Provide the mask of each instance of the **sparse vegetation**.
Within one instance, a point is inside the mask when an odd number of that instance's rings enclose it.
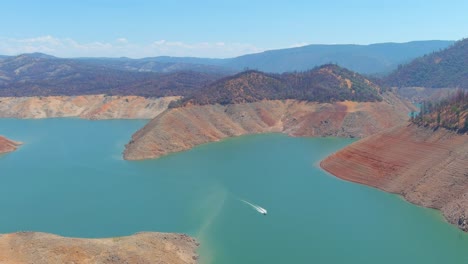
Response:
[[[254,70],[248,70],[233,76],[226,77],[218,81],[223,76],[219,74],[196,72],[180,72],[164,73],[125,71],[71,59],[62,59],[40,54],[27,54],[5,59],[0,62],[0,96],[40,96],[63,95],[68,96],[94,94],[123,95],[136,95],[150,97],[173,96],[184,96],[183,101],[172,103],[171,108],[189,103],[198,104],[229,104],[245,102],[252,102],[267,99],[292,99],[322,102],[328,102],[348,100],[359,101],[377,101],[382,99],[379,94],[380,88],[372,82],[358,74],[333,64],[321,66],[309,71],[278,74],[269,74]]]
[[[435,128],[441,127],[461,133],[468,133],[468,91],[462,90],[458,90],[455,94],[448,98],[438,102],[424,101],[422,104],[420,113],[416,117],[412,118],[412,122],[420,125]]]
[[[192,95],[170,105],[170,107],[176,107],[191,104],[197,104],[201,105],[218,103],[222,105],[267,100],[292,99],[319,102],[330,102],[347,100],[358,101],[381,101],[380,89],[377,85],[360,75],[348,70],[332,64],[328,64],[309,71],[279,74],[269,74],[253,70],[246,71],[233,76],[227,77],[220,80],[199,90],[194,91]]]

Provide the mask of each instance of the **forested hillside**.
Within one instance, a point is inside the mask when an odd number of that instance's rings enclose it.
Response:
[[[151,96],[155,97],[177,95],[188,95],[193,89],[197,89],[210,83],[224,76],[216,73],[208,73],[189,71],[181,71],[169,73],[141,72],[118,70],[102,66],[85,63],[78,60],[57,58],[43,54],[25,54],[20,56],[4,58],[0,62],[0,96],[34,96],[67,95],[103,94],[114,95],[132,95]]]
[[[278,74],[269,74],[257,71],[250,70],[236,75],[224,78],[195,92],[191,95],[178,102],[171,105],[173,107],[190,104],[196,104],[200,105],[211,104],[232,104],[264,100],[293,99],[320,102],[330,102],[347,100],[358,101],[381,101],[380,89],[377,85],[360,75],[356,73],[332,64],[328,64],[305,72],[301,72]]]
[[[401,66],[395,71],[383,80],[384,84],[389,86],[406,87],[446,88],[468,88],[468,39],[464,39],[457,42],[448,48],[439,52],[435,52],[416,59],[409,63]]]
[[[413,123],[434,128],[442,127],[447,129],[456,131],[459,133],[468,133],[468,92],[463,90],[458,90],[455,94],[448,98],[437,102],[426,101],[422,104],[420,113],[411,117]]]

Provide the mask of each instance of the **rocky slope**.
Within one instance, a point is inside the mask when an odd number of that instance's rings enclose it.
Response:
[[[403,195],[410,202],[427,207],[440,209],[449,222],[468,232],[468,134],[461,135],[441,128],[434,130],[414,125],[405,124],[376,134],[361,140],[328,157],[321,162],[321,166],[330,173],[343,179],[379,188],[385,191]]]
[[[77,117],[89,119],[151,119],[167,109],[169,103],[180,98],[175,96],[156,98],[148,98],[137,96],[117,96],[95,95],[87,95],[83,96],[60,96],[38,97],[0,97],[0,118],[40,118],[63,117]]]
[[[151,233],[139,233],[131,236],[123,237],[100,239],[88,239],[68,238],[44,233],[22,232],[9,234],[0,235],[0,263],[19,264],[33,263],[37,264],[72,263],[112,263],[116,264],[121,263],[161,263],[182,264],[197,263],[197,256],[195,250],[198,244],[195,240],[185,235],[179,234]]]
[[[17,148],[21,143],[10,140],[4,137],[0,136],[0,154],[11,152],[17,149]]]
[[[357,102],[317,103],[292,100],[268,100],[256,102],[224,105],[190,105],[183,107],[169,109],[148,123],[145,127],[134,134],[131,141],[126,147],[124,154],[124,159],[133,160],[156,158],[174,152],[182,151],[204,143],[216,141],[224,138],[249,134],[275,132],[281,132],[293,136],[324,136],[363,137],[404,122],[408,119],[409,106],[393,94],[388,93],[383,96],[384,100],[380,102]]]

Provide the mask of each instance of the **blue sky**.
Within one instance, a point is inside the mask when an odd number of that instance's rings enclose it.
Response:
[[[267,50],[311,44],[364,44],[384,42],[405,42],[415,40],[430,40],[434,39],[455,40],[468,37],[468,1],[403,0],[381,1],[360,0],[348,1],[329,0],[287,1],[240,0],[236,1],[188,0],[134,0],[130,1],[114,0],[40,0],[11,0],[1,2],[0,54],[12,55],[27,52],[39,51],[62,57],[73,57],[80,56],[141,57],[165,55],[179,56],[228,57]]]

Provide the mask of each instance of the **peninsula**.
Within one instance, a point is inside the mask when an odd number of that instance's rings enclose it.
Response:
[[[2,136],[0,136],[0,154],[11,152],[16,150],[21,143],[10,140]]]
[[[360,75],[335,65],[324,65],[308,72],[277,75],[253,71],[248,71],[220,80],[177,102],[172,103],[169,109],[152,120],[142,129],[135,133],[124,151],[124,159],[133,160],[156,158],[171,153],[186,150],[198,145],[219,140],[225,138],[249,134],[279,132],[294,136],[321,136],[364,137],[393,126],[404,123],[408,118],[407,113],[411,111],[412,105],[401,99],[391,91],[382,91],[379,86]]]
[[[158,263],[185,264],[197,264],[198,256],[195,251],[198,245],[194,239],[182,234],[162,233],[149,232],[147,233],[138,233],[130,236],[110,238],[93,239],[69,238],[45,233],[33,232],[20,232],[0,235],[0,263],[20,264],[24,263],[47,264],[74,263],[139,263],[143,264]]]

